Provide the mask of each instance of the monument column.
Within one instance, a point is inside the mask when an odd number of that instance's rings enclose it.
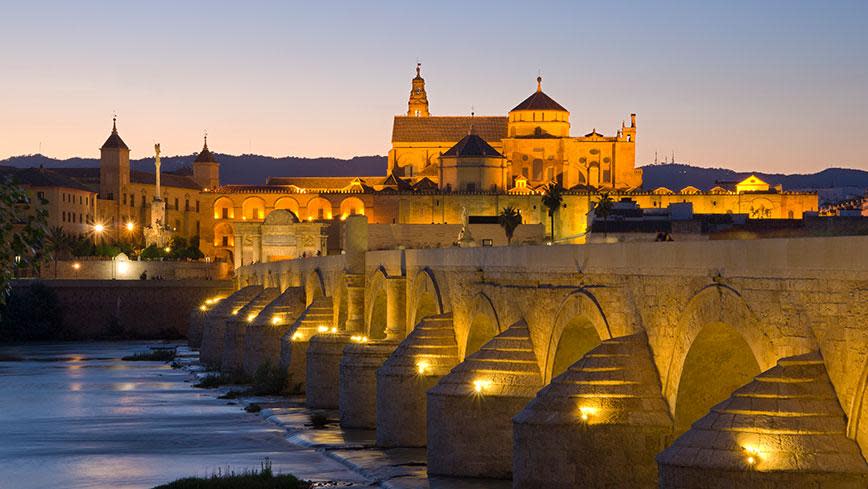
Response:
[[[389,341],[400,341],[405,337],[407,329],[406,326],[406,277],[402,276],[390,277],[386,279],[386,339]]]

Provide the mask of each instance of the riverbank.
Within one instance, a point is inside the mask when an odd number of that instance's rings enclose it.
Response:
[[[213,392],[194,388],[190,370],[174,369],[162,362],[122,362],[121,357],[145,350],[153,343],[126,342],[122,343],[81,343],[0,345],[0,355],[16,361],[0,361],[0,470],[3,487],[22,489],[56,487],[76,489],[117,488],[149,488],[184,477],[207,476],[225,469],[241,470],[258,468],[265,458],[271,460],[275,473],[292,473],[300,478],[317,481],[319,487],[365,487],[370,481],[320,451],[288,442],[285,430],[255,414],[244,413],[242,403],[217,399]]]
[[[306,408],[303,396],[278,397],[274,396],[249,396],[234,398],[243,407],[257,406],[258,415],[264,420],[285,432],[286,439],[293,445],[314,450],[339,463],[368,481],[371,487],[380,487],[386,489],[512,489],[512,484],[510,480],[434,477],[427,476],[427,456],[425,448],[404,448],[382,449],[376,447],[376,432],[372,430],[344,429],[339,426],[339,412],[335,410],[313,410]],[[186,356],[175,360],[199,379],[207,374],[202,371],[195,356]],[[236,385],[205,390],[215,397],[223,396],[240,388]],[[324,427],[315,427],[311,420],[314,415],[324,416],[328,421]]]

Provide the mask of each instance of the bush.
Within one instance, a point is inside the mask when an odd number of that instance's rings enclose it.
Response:
[[[122,361],[152,361],[169,362],[174,360],[177,351],[173,348],[156,348],[146,352],[139,352],[129,356],[122,357]]]
[[[261,465],[260,470],[246,470],[239,473],[228,469],[225,473],[219,472],[208,478],[187,478],[178,480],[168,484],[158,486],[152,489],[308,489],[313,486],[308,482],[302,481],[291,475],[274,475],[270,460],[266,459]]]
[[[70,339],[71,334],[63,327],[62,312],[56,292],[49,287],[36,281],[28,287],[16,287],[11,295],[0,316],[0,341],[29,341]]]
[[[285,370],[271,365],[270,361],[267,361],[259,366],[254,374],[252,392],[256,395],[282,395],[287,392],[288,382],[288,376]]]

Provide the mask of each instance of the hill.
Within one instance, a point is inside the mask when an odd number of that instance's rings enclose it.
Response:
[[[291,157],[275,157],[249,154],[239,155],[215,154],[221,165],[221,182],[229,184],[263,184],[269,176],[361,176],[386,175],[386,156],[359,156],[347,160],[330,157],[313,158]],[[755,173],[759,177],[773,185],[782,185],[785,190],[818,191],[823,202],[835,202],[863,195],[868,187],[868,171],[842,168],[829,168],[813,174],[797,174]],[[672,164],[651,165],[643,167],[644,189],[666,187],[676,191],[690,185],[707,190],[721,182],[738,182],[751,174],[720,168],[703,168],[678,163]],[[75,158],[60,160],[36,154],[14,157],[0,161],[0,165],[22,168],[43,166],[47,168],[80,167],[98,167],[100,161],[95,158]],[[196,154],[161,158],[164,171],[176,171],[191,166]],[[153,171],[153,158],[143,158],[131,161],[134,170]]]
[[[221,182],[232,184],[263,184],[269,176],[323,176],[386,175],[386,156],[359,156],[348,160],[329,157],[316,158],[286,157],[276,157],[246,154],[238,155],[214,154],[221,165]],[[22,168],[38,167],[53,168],[86,167],[99,167],[99,160],[95,158],[74,158],[60,160],[37,154],[13,157],[0,161],[0,165]],[[162,169],[168,172],[177,171],[191,166],[196,154],[192,155],[161,157]],[[154,157],[131,160],[132,169],[152,172],[154,167]]]
[[[643,167],[643,186],[647,189],[665,187],[676,191],[690,185],[706,191],[720,182],[734,182],[739,181],[753,174],[772,185],[781,185],[785,191],[818,191],[822,201],[838,201],[863,195],[868,187],[868,171],[842,168],[829,168],[813,174],[791,174],[738,172],[721,168],[703,168],[677,163],[673,164],[651,165]]]

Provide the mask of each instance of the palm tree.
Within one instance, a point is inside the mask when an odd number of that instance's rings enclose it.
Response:
[[[515,208],[511,206],[504,207],[497,219],[500,225],[504,230],[508,241],[508,245],[511,244],[511,240],[517,227],[522,223],[522,217],[519,211]]]
[[[57,276],[58,260],[62,257],[66,257],[71,253],[73,246],[73,237],[66,233],[61,226],[53,226],[48,231],[45,237],[48,250],[51,254],[53,260],[55,279]]]
[[[604,236],[607,236],[607,222],[612,210],[614,206],[614,202],[607,191],[601,194],[599,199],[594,208],[595,216],[599,216],[603,218],[604,224]]]
[[[555,214],[561,207],[563,200],[563,187],[557,182],[550,182],[545,188],[542,203],[548,210],[548,214],[551,221],[551,241],[554,242],[555,238],[555,231],[554,218]]]

